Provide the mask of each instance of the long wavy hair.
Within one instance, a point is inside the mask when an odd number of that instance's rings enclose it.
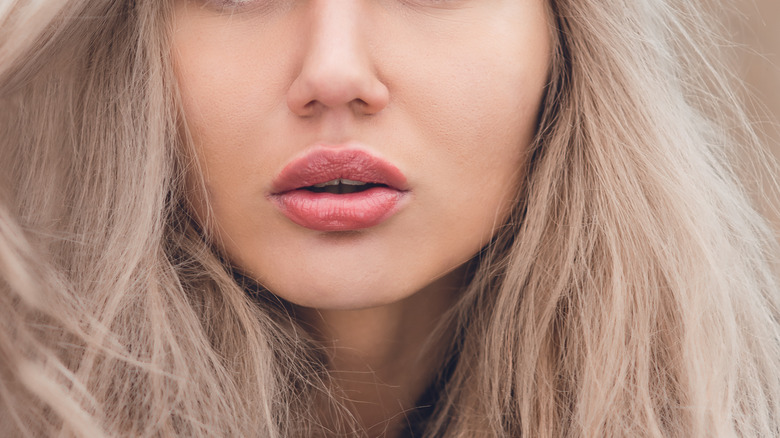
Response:
[[[735,168],[760,147],[735,95],[733,79],[713,48],[722,46],[702,2],[687,0],[549,0],[554,47],[550,79],[529,166],[511,218],[472,262],[472,276],[430,343],[446,346],[435,407],[420,432],[425,437],[523,436],[528,437],[628,436],[667,437],[780,436],[780,310],[775,237],[749,200],[749,186],[739,182]],[[170,58],[170,1],[6,0],[0,4],[0,393],[0,432],[5,436],[359,436],[363,433],[335,394],[324,354],[284,303],[237,276],[188,213],[186,176],[198,168],[187,137]]]

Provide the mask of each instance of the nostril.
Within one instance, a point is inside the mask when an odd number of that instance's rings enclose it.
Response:
[[[317,105],[317,101],[309,101],[309,102],[305,104],[303,108],[306,114],[301,114],[304,115],[309,115],[313,114],[316,109]]]
[[[288,91],[287,102],[288,106],[293,113],[303,117],[307,117],[318,114],[321,110],[342,107],[348,108],[357,115],[375,114],[381,111],[388,103],[388,90],[373,69],[370,61],[366,59],[360,62],[352,62],[347,65],[341,65],[330,62],[315,62],[311,59],[302,69],[291,85]]]
[[[311,117],[319,115],[324,110],[337,108],[342,105],[338,104],[326,103],[329,101],[315,100],[308,100],[305,104],[297,106],[288,99],[288,105],[295,114],[301,117]],[[370,115],[380,112],[387,104],[381,103],[373,105],[363,99],[355,99],[343,106],[356,115]]]
[[[302,106],[300,110],[294,111],[297,116],[304,117],[313,117],[318,115],[323,111],[329,108],[333,109],[335,107],[330,105],[326,105],[317,100],[312,100]],[[367,114],[372,114],[369,104],[363,100],[357,99],[349,104],[347,107],[356,115]]]

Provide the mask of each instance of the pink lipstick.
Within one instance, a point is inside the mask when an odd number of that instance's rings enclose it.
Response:
[[[399,169],[390,163],[362,149],[351,147],[331,147],[317,146],[301,157],[295,159],[285,166],[272,182],[272,192],[269,198],[278,209],[291,221],[303,227],[318,231],[348,231],[368,228],[382,223],[397,212],[408,195],[405,176]]]

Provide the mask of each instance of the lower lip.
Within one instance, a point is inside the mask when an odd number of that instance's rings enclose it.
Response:
[[[302,189],[294,190],[271,196],[272,200],[279,210],[291,221],[303,227],[318,231],[353,231],[373,227],[383,222],[395,214],[406,197],[406,192],[385,187],[375,187],[364,191],[346,194],[316,193]]]

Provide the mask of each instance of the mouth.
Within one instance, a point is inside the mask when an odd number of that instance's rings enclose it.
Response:
[[[303,187],[303,189],[314,193],[323,193],[340,194],[359,193],[377,187],[387,187],[386,185],[361,181],[357,181],[343,178],[338,178],[323,183],[319,183],[311,186]]]
[[[403,173],[394,165],[362,149],[351,147],[330,147],[318,146],[286,165],[273,181],[269,199],[285,217],[297,225],[316,231],[349,231],[369,228],[380,224],[398,212],[409,193]]]

